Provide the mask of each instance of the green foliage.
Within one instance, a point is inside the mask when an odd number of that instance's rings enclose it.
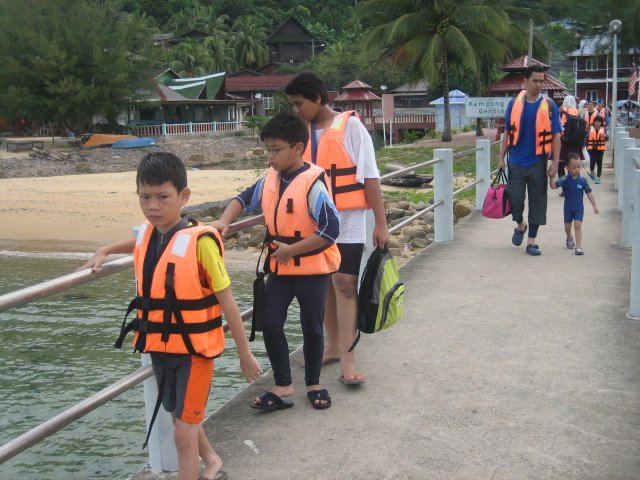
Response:
[[[231,36],[229,45],[235,52],[238,65],[242,68],[258,68],[267,63],[269,55],[267,47],[265,42],[267,37],[266,28],[261,25],[261,21],[258,18],[250,16],[244,16],[237,19],[231,30]]]
[[[259,115],[254,115],[246,118],[245,121],[247,127],[251,129],[251,136],[255,138],[256,131],[261,131],[265,124],[269,121],[271,117]]]
[[[27,117],[33,121],[54,121],[78,131],[91,123],[92,114],[102,114],[111,126],[115,126],[116,118],[137,89],[146,84],[152,59],[149,22],[144,16],[122,13],[115,2],[106,0],[99,3],[88,0],[26,0],[19,2],[11,0],[0,0],[0,111],[0,115],[12,119]]]

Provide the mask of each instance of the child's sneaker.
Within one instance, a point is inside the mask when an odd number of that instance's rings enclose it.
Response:
[[[601,184],[601,180],[600,177],[596,177],[594,181],[596,185],[597,184]]]
[[[573,239],[569,240],[566,240],[566,248],[569,249],[574,249],[575,247],[575,243]]]
[[[596,179],[594,172],[590,172],[589,175],[592,181],[595,181]]]
[[[582,248],[576,248],[575,251],[575,255],[581,256],[584,255],[584,252]]]

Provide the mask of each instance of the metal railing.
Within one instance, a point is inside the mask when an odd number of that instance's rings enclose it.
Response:
[[[630,282],[630,301],[628,317],[635,319],[640,319],[640,148],[636,148],[636,140],[629,137],[626,127],[616,127],[615,147],[615,172],[617,181],[618,197],[618,208],[622,213],[621,247],[632,249],[631,275]]]
[[[434,159],[418,163],[384,175],[382,179],[392,178],[426,166],[434,166],[434,199],[431,205],[402,220],[388,230],[393,233],[429,212],[434,210],[434,242],[453,241],[453,197],[461,192],[477,186],[476,199],[476,209],[482,209],[482,202],[478,203],[478,197],[484,199],[490,182],[490,146],[500,142],[491,143],[487,140],[477,140],[477,147],[455,153],[450,149],[434,149]],[[140,383],[153,376],[151,365],[145,365],[122,379],[4,444],[0,448],[0,463],[9,459]],[[117,273],[133,265],[133,256],[129,255],[106,263],[96,272],[86,269],[0,296],[0,312],[61,292],[73,287]],[[476,179],[473,183],[453,192],[453,159],[476,152]],[[150,439],[149,446],[150,464],[153,470],[169,470],[161,457],[163,449],[153,445],[154,440]],[[228,233],[234,233],[265,222],[262,214],[230,224]],[[241,313],[244,321],[250,318],[253,309],[249,309]],[[225,321],[223,327],[226,332],[228,327]]]

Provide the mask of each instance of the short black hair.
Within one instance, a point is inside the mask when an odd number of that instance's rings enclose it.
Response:
[[[575,159],[581,160],[579,155],[578,154],[574,152],[571,152],[567,154],[565,158],[565,161],[567,165],[569,164],[570,160]]]
[[[292,113],[279,113],[270,120],[263,127],[260,134],[260,138],[263,142],[268,139],[278,139],[283,140],[290,144],[301,142],[304,146],[303,152],[306,148],[309,138],[308,128],[304,121]]]
[[[310,71],[306,71],[298,74],[294,77],[285,85],[284,89],[285,95],[300,95],[304,98],[313,102],[320,98],[321,104],[325,106],[328,102],[328,95],[325,83],[314,73]]]
[[[593,120],[594,124],[597,121],[601,123],[603,122],[603,119],[598,115],[596,115]]]
[[[524,70],[525,76],[527,79],[531,78],[532,74],[535,73],[544,73],[547,71],[546,70],[543,66],[535,64],[529,66]]]
[[[156,186],[168,182],[174,185],[178,192],[180,192],[187,187],[187,177],[185,165],[176,155],[168,152],[152,152],[145,155],[140,162],[137,170],[136,181],[136,186],[145,185]]]

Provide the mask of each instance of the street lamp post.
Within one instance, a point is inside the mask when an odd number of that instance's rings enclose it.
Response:
[[[612,33],[613,49],[613,77],[612,100],[612,111],[611,128],[609,132],[610,136],[613,154],[612,158],[614,169],[616,164],[615,151],[615,142],[617,118],[617,84],[618,80],[617,57],[617,34],[620,32],[622,24],[620,20],[614,19],[609,24],[609,32]]]

